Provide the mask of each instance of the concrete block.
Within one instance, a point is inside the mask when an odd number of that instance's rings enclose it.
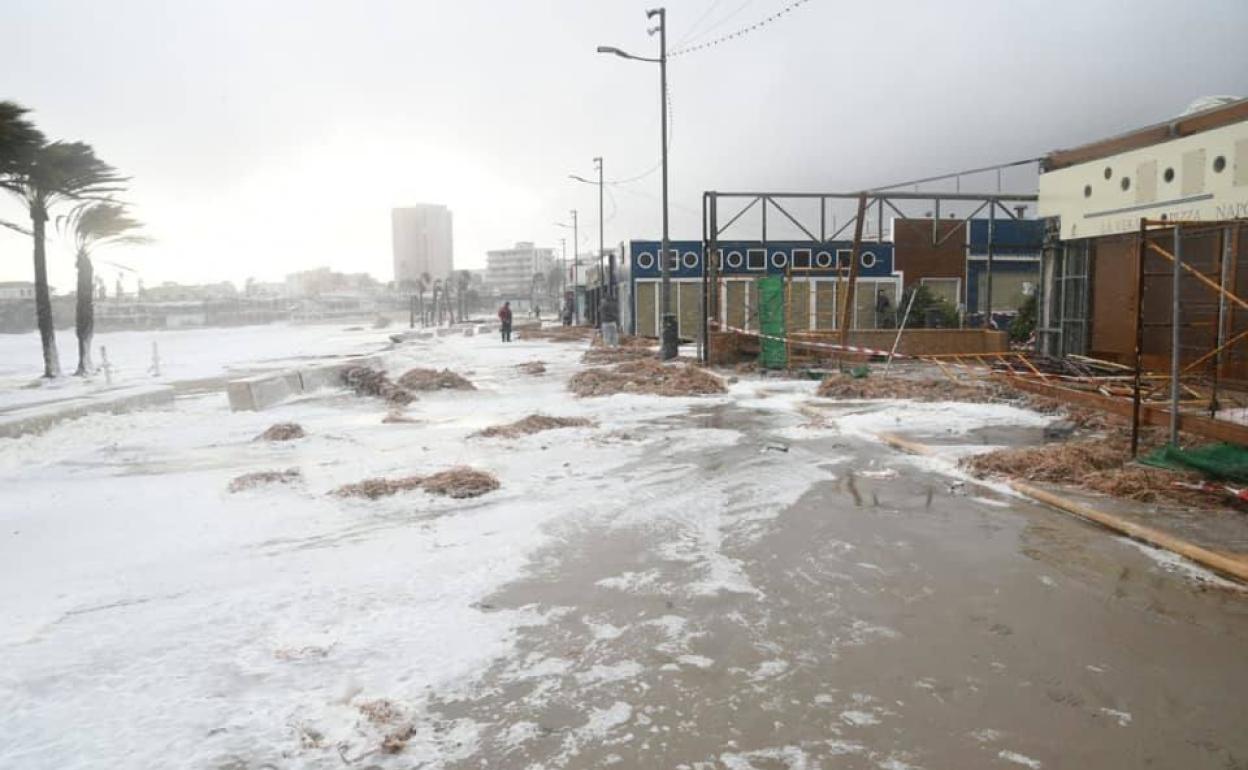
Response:
[[[269,407],[303,391],[300,375],[298,371],[291,370],[255,376],[230,382],[227,386],[227,394],[232,411],[258,411]]]
[[[173,404],[175,393],[174,387],[165,385],[142,385],[122,388],[37,404],[7,412],[0,419],[0,437],[12,438],[27,434],[42,433],[60,422],[97,413],[123,413]]]

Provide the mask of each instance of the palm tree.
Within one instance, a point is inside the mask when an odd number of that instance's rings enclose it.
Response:
[[[420,309],[422,320],[422,326],[428,324],[423,297],[425,291],[430,287],[432,280],[428,272],[422,272],[419,276],[416,284],[418,303]]]
[[[60,377],[61,369],[57,352],[50,296],[47,279],[45,233],[50,209],[64,201],[102,200],[121,190],[124,179],[110,166],[97,158],[89,145],[79,142],[55,142],[29,146],[18,152],[0,181],[0,189],[8,190],[20,200],[29,212],[32,226],[36,316],[41,338],[44,362],[44,378]]]
[[[77,285],[75,323],[78,345],[78,365],[74,375],[83,376],[95,370],[91,358],[91,346],[94,328],[93,290],[94,284],[93,251],[102,246],[149,243],[151,238],[134,233],[143,225],[128,214],[124,204],[113,202],[88,202],[76,206],[69,215],[58,218],[58,228],[69,234],[74,243],[77,271]]]
[[[466,269],[455,272],[459,318],[462,323],[466,317],[465,294],[471,283],[471,273]]]
[[[0,181],[14,174],[21,159],[34,149],[46,143],[43,135],[24,116],[29,110],[11,101],[0,101]],[[0,225],[28,235],[30,230],[15,223],[0,220]]]

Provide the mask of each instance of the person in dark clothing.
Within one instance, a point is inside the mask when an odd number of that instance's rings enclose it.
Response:
[[[533,310],[535,319],[539,321],[541,320],[541,310],[540,305],[535,304]]]
[[[506,301],[498,312],[498,317],[500,321],[500,325],[502,341],[507,342],[511,341],[512,313],[510,306],[510,302]]]

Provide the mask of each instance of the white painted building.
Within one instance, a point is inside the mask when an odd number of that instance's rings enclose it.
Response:
[[[9,301],[30,300],[34,300],[34,284],[29,282],[12,281],[14,282],[0,282],[0,301]]]
[[[528,298],[536,274],[546,275],[555,263],[555,249],[537,247],[531,242],[517,242],[513,248],[487,251],[486,285],[488,289],[503,297]]]
[[[431,279],[445,279],[453,272],[452,212],[442,204],[420,204],[409,207],[392,209],[392,238],[395,282],[399,285],[418,280],[422,273],[427,273]]]

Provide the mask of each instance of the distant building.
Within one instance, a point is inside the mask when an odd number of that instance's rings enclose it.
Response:
[[[0,282],[0,301],[30,300],[34,300],[34,284],[30,282],[25,282],[16,281],[12,282]]]
[[[173,282],[165,282],[155,287],[143,287],[138,297],[141,302],[151,303],[174,302],[190,302],[232,299],[238,297],[238,291],[232,282],[224,281],[219,283],[209,284],[181,284]],[[131,297],[122,297],[114,296],[113,301],[121,299],[134,299]]]
[[[528,297],[536,274],[546,275],[555,261],[555,253],[553,248],[538,248],[531,242],[519,242],[511,249],[492,250],[487,252],[486,284],[490,291],[502,297]]]
[[[289,274],[285,277],[285,296],[296,298],[303,297],[315,297],[334,294],[346,294],[366,296],[378,293],[381,289],[380,283],[366,273],[358,273],[348,274],[335,272],[326,267]]]
[[[442,204],[420,204],[422,205],[392,209],[392,236],[395,282],[399,285],[418,280],[422,273],[427,273],[431,279],[444,278],[452,273],[453,265],[452,212]]]

